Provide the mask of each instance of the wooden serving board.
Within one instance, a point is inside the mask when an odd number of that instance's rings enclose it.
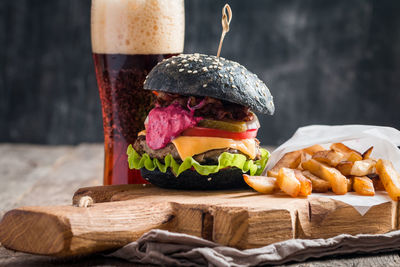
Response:
[[[398,203],[393,201],[372,207],[363,217],[352,207],[342,202],[327,198],[316,197],[294,198],[279,194],[271,195],[263,195],[250,190],[205,192],[166,190],[150,186],[124,185],[120,186],[103,186],[78,189],[73,198],[73,204],[77,204],[82,196],[90,196],[96,203],[88,208],[73,206],[23,207],[7,212],[0,224],[0,241],[6,248],[37,254],[60,256],[81,255],[118,248],[137,239],[146,232],[152,229],[163,229],[198,236],[225,245],[242,249],[260,247],[276,242],[294,238],[328,238],[342,233],[355,234],[364,233],[375,234],[388,232],[399,228],[398,221]]]

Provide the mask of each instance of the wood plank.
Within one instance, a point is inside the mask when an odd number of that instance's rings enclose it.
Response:
[[[368,256],[366,255],[362,255],[357,257],[347,256],[337,257],[332,259],[331,257],[320,260],[311,260],[301,263],[295,263],[277,266],[278,267],[330,267],[334,266],[337,267],[350,267],[348,266],[373,267],[379,266],[386,267],[396,267],[400,266],[400,258],[398,254],[393,253],[389,254],[373,255]]]
[[[127,267],[137,266],[144,267],[153,267],[156,265],[140,264],[133,263],[120,259],[107,257],[97,254],[90,255],[82,257],[78,257],[58,258],[46,256],[36,255],[19,252],[12,251],[0,246],[0,266],[10,266],[15,267],[36,266],[46,267],[57,266],[69,266],[67,267],[76,266],[101,266],[108,267],[112,266]]]
[[[171,220],[172,209],[170,203],[151,203],[136,205],[136,200],[131,201],[102,203],[89,208],[82,208],[70,206],[30,207],[20,208],[7,212],[0,224],[0,239],[3,246],[19,251],[37,254],[60,256],[83,255],[120,247],[130,242],[137,240],[141,235],[154,228],[165,229]]]
[[[30,145],[0,144],[0,172],[1,176],[0,183],[1,192],[0,197],[0,219],[7,210],[20,206],[20,201],[29,193],[34,185],[44,177],[50,173],[53,165],[57,160],[59,158],[73,150],[73,146],[60,146],[54,147],[48,146]],[[39,204],[38,201],[34,201],[31,205],[35,205]]]
[[[221,203],[224,205],[247,208],[247,205],[254,208],[259,207],[260,209],[248,212],[249,216],[247,220],[257,225],[257,223],[267,223],[276,224],[277,220],[282,227],[281,229],[273,229],[276,236],[283,231],[288,238],[289,232],[293,232],[291,237],[300,238],[325,238],[334,236],[343,233],[353,234],[364,233],[383,233],[398,229],[398,203],[393,201],[385,203],[372,207],[366,214],[362,216],[351,206],[342,202],[327,198],[317,198],[311,196],[305,199],[295,199],[282,195],[277,194],[273,195],[261,195],[248,190],[240,196],[236,197],[237,201],[230,199],[228,203]],[[137,188],[127,188],[122,192],[122,187],[109,187],[107,189],[109,196],[115,194],[108,198],[113,201],[131,199],[139,197],[143,197],[142,194],[158,194],[157,188],[150,189],[137,192]],[[84,195],[92,195],[95,201],[97,201],[97,194],[105,189],[101,187],[94,187],[87,189],[81,189],[76,192],[74,198],[74,202]],[[299,200],[291,208],[284,204],[282,206],[287,212],[278,209],[281,206],[276,206],[277,198],[285,199],[285,202]],[[213,198],[217,193],[210,192],[207,197],[202,196],[203,204],[213,204]],[[224,214],[223,210],[214,210],[214,218],[220,216],[225,220],[231,217],[229,214]],[[183,194],[178,191],[169,192],[165,191],[170,193],[160,193],[161,195],[166,194]],[[285,226],[284,221],[289,222],[294,230],[289,230],[289,225]],[[263,218],[261,213],[266,210],[268,214]],[[268,210],[272,206],[280,211]],[[195,197],[199,192],[189,193]],[[246,247],[254,247],[251,245],[246,243]],[[213,230],[218,234],[218,227]],[[257,238],[262,238],[260,232]],[[270,234],[265,233],[267,239]],[[211,202],[207,202],[207,199],[211,199]],[[251,202],[259,202],[257,203],[247,204]],[[224,197],[228,198],[230,193]],[[90,194],[87,190],[91,190]],[[255,232],[258,232],[255,227]]]
[[[103,170],[103,146],[98,144],[82,144],[71,149],[56,159],[47,172],[39,178],[30,189],[15,205],[20,206],[24,206],[41,205],[45,206],[52,205],[62,205],[71,203],[71,197],[78,188],[86,186],[94,186],[102,184]]]
[[[370,208],[368,212],[362,216],[351,206],[342,202],[327,198],[317,198],[309,197],[308,202],[308,209],[299,209],[297,235],[298,238],[326,238],[338,235],[344,233],[355,235],[361,233],[368,233],[381,234],[398,229],[396,221],[397,215],[397,208],[398,202],[393,201],[381,204]]]
[[[11,266],[15,267],[34,266],[86,266],[97,266],[101,267],[118,266],[139,266],[143,267],[155,265],[147,265],[128,262],[120,259],[107,257],[101,255],[95,254],[83,257],[57,258],[45,256],[35,255],[12,251],[0,246],[0,266]],[[355,257],[350,256],[332,257],[321,259],[313,259],[300,263],[294,263],[277,266],[278,267],[330,267],[335,266],[342,267],[352,266],[373,267],[377,266],[394,267],[400,266],[400,259],[399,255],[395,253],[390,254],[370,255],[371,256],[362,255]]]
[[[91,196],[95,202],[110,201],[96,204],[92,207],[82,208],[69,206],[31,207],[21,208],[11,211],[5,215],[0,225],[0,240],[4,246],[18,250],[34,253],[61,256],[86,254],[118,247],[135,240],[148,230],[158,228],[189,234],[210,239],[221,244],[242,249],[259,247],[291,238],[312,238],[331,237],[341,233],[357,234],[362,233],[381,233],[391,231],[396,227],[392,217],[396,217],[397,203],[385,203],[377,206],[362,216],[352,207],[339,201],[323,198],[292,198],[282,194],[262,195],[250,190],[224,191],[189,191],[167,190],[149,186],[144,187],[130,186],[110,186],[85,188],[78,190],[74,198],[75,203],[83,196]]]

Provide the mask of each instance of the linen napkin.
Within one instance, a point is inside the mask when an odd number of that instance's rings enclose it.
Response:
[[[342,255],[356,253],[369,253],[384,252],[400,250],[400,230],[378,235],[362,234],[354,236],[346,234],[339,235],[335,237],[326,239],[292,239],[253,249],[241,250],[230,247],[222,246],[210,241],[197,237],[185,234],[177,233],[156,229],[148,232],[135,242],[133,242],[110,254],[107,256],[118,257],[133,262],[147,264],[152,264],[166,266],[183,266],[187,267],[208,266],[256,266],[268,264],[282,264],[293,261],[298,262],[311,258],[335,255]]]

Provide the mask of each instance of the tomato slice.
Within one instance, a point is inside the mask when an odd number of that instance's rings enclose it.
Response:
[[[206,128],[200,127],[193,127],[185,130],[182,134],[184,136],[198,136],[211,137],[215,137],[228,138],[237,140],[246,139],[251,139],[256,137],[257,135],[258,129],[253,129],[242,132],[233,132],[217,129]]]

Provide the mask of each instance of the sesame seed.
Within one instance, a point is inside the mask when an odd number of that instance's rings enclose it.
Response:
[[[229,78],[228,77],[225,73],[224,76],[225,78]]]
[[[244,76],[245,73],[243,69],[241,72]]]
[[[175,64],[175,61],[173,60],[172,59],[171,64]]]
[[[223,75],[221,73],[217,74],[221,77],[223,77]]]
[[[259,87],[259,83],[257,81],[256,86],[257,87]]]
[[[202,62],[204,62],[200,59],[197,61]]]
[[[209,181],[211,181],[213,179],[210,177],[206,179]]]
[[[193,73],[194,74],[198,72],[197,70],[194,70]]]
[[[186,67],[190,65],[189,64],[187,63],[182,66]]]
[[[230,81],[233,82],[233,78],[231,77],[230,76]]]
[[[183,72],[185,70],[182,68],[178,70],[180,71],[178,72]]]
[[[188,61],[187,60],[185,59],[180,62],[184,63]]]
[[[218,67],[218,69],[222,70],[222,67]]]
[[[207,84],[203,84],[204,89],[206,86],[207,88]]]
[[[238,88],[234,85],[232,85],[232,88]]]
[[[186,72],[191,73],[192,73],[192,70],[189,70]]]

